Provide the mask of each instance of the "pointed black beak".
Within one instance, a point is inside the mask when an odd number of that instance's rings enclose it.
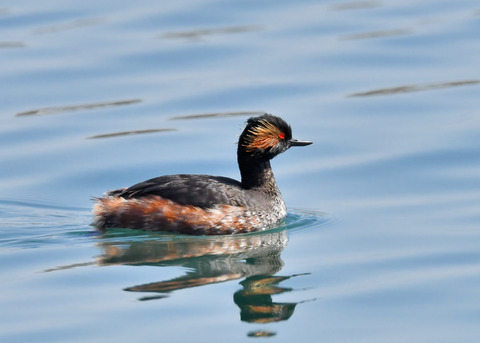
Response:
[[[295,139],[292,138],[290,141],[290,146],[305,146],[309,145],[313,143],[312,141],[303,141]]]

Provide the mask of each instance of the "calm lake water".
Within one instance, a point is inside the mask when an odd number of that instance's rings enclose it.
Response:
[[[476,0],[444,1],[379,0],[339,1],[96,1],[24,0],[0,5],[0,269],[0,342],[240,342],[258,339],[279,342],[476,342],[480,339],[480,49],[480,4]],[[159,175],[181,173],[202,173],[239,178],[236,162],[236,141],[248,116],[265,111],[281,116],[292,125],[295,138],[315,141],[310,147],[291,149],[271,163],[290,212],[284,224],[268,233],[227,237],[192,237],[121,230],[100,234],[90,228],[92,197]]]

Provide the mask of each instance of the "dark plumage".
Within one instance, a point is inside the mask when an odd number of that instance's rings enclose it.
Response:
[[[115,196],[127,199],[137,198],[154,195],[173,201],[181,205],[189,205],[199,207],[203,209],[210,208],[218,204],[226,204],[234,206],[248,206],[248,199],[240,198],[237,196],[242,189],[241,183],[233,179],[225,177],[204,175],[198,175],[180,174],[178,175],[168,175],[155,178],[142,182],[128,188],[113,191],[106,193],[110,196]]]
[[[154,178],[137,184],[131,187],[108,192],[105,197],[98,199],[94,209],[94,225],[100,229],[123,227],[137,229],[180,232],[194,234],[225,234],[256,231],[264,229],[276,223],[286,215],[286,208],[275,181],[269,160],[293,146],[302,146],[311,144],[311,142],[296,140],[292,138],[291,128],[283,119],[269,114],[258,117],[250,118],[239,139],[237,155],[241,176],[241,182],[226,177],[203,175],[170,175]]]

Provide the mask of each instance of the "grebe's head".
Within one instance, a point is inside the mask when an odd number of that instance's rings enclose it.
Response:
[[[238,148],[239,154],[246,154],[253,157],[271,159],[277,155],[287,150],[292,146],[305,146],[313,143],[310,141],[302,141],[292,138],[292,132],[291,128],[282,118],[269,114],[265,114],[261,116],[248,119],[246,127],[240,136]]]

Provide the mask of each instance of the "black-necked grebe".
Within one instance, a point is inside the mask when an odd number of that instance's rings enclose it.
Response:
[[[241,175],[241,182],[225,177],[202,175],[170,175],[153,178],[130,187],[108,192],[104,197],[98,198],[93,210],[94,216],[94,226],[103,230],[110,228],[126,228],[155,231],[164,231],[200,235],[210,235],[243,233],[263,230],[277,223],[286,216],[286,206],[276,183],[270,164],[271,159],[293,146],[305,146],[313,143],[309,141],[300,141],[292,138],[291,128],[282,118],[267,114],[248,119],[247,124],[239,139],[237,154],[238,163]]]

